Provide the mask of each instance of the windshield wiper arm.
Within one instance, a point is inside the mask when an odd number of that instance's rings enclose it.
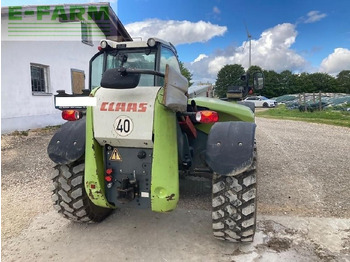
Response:
[[[120,67],[119,69],[118,67],[118,72],[122,73],[120,74],[122,75],[126,75],[130,73],[131,74],[145,74],[154,75],[162,77],[166,77],[165,76],[164,74],[154,70],[146,69],[136,69]]]

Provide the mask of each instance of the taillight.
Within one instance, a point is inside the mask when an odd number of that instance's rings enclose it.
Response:
[[[218,121],[219,119],[218,113],[214,111],[204,110],[206,111],[198,111],[196,114],[196,121],[202,123],[213,123]]]
[[[107,169],[106,170],[105,180],[107,183],[111,183],[113,179],[112,175],[113,171],[113,169],[109,168]]]
[[[82,115],[82,113],[80,111],[76,110],[63,110],[62,113],[62,117],[64,120],[71,121],[75,121],[81,119]]]

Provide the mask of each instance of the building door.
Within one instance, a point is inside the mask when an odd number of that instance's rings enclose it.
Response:
[[[71,69],[72,88],[72,93],[75,94],[82,94],[82,90],[85,89],[85,75],[83,70],[73,69]]]

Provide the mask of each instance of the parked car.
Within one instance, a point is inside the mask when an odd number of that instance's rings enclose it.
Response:
[[[275,107],[277,104],[276,100],[269,99],[263,96],[250,96],[243,100],[244,101],[249,102],[253,102],[255,105],[255,107]]]

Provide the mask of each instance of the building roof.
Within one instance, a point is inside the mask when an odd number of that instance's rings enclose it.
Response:
[[[92,19],[105,35],[107,39],[109,39],[120,42],[125,41],[133,41],[132,37],[129,34],[122,23],[117,16],[111,7],[109,2],[101,2],[97,3],[75,4],[49,5],[33,5],[21,6],[20,12],[25,16],[30,14],[31,15],[35,15],[39,7],[48,7],[50,8],[45,8],[45,12],[50,12],[51,15],[58,7],[69,15],[72,7],[76,7],[78,11],[80,8],[86,10],[93,7],[100,8],[103,12],[108,10],[108,20],[102,19],[102,15],[100,16],[91,16]],[[1,12],[2,18],[9,16],[9,7],[2,7]],[[104,28],[108,27],[109,25],[109,29],[108,33],[105,32]],[[102,10],[101,7],[109,7]],[[75,19],[79,16],[73,16]],[[76,19],[71,21],[77,21]]]

